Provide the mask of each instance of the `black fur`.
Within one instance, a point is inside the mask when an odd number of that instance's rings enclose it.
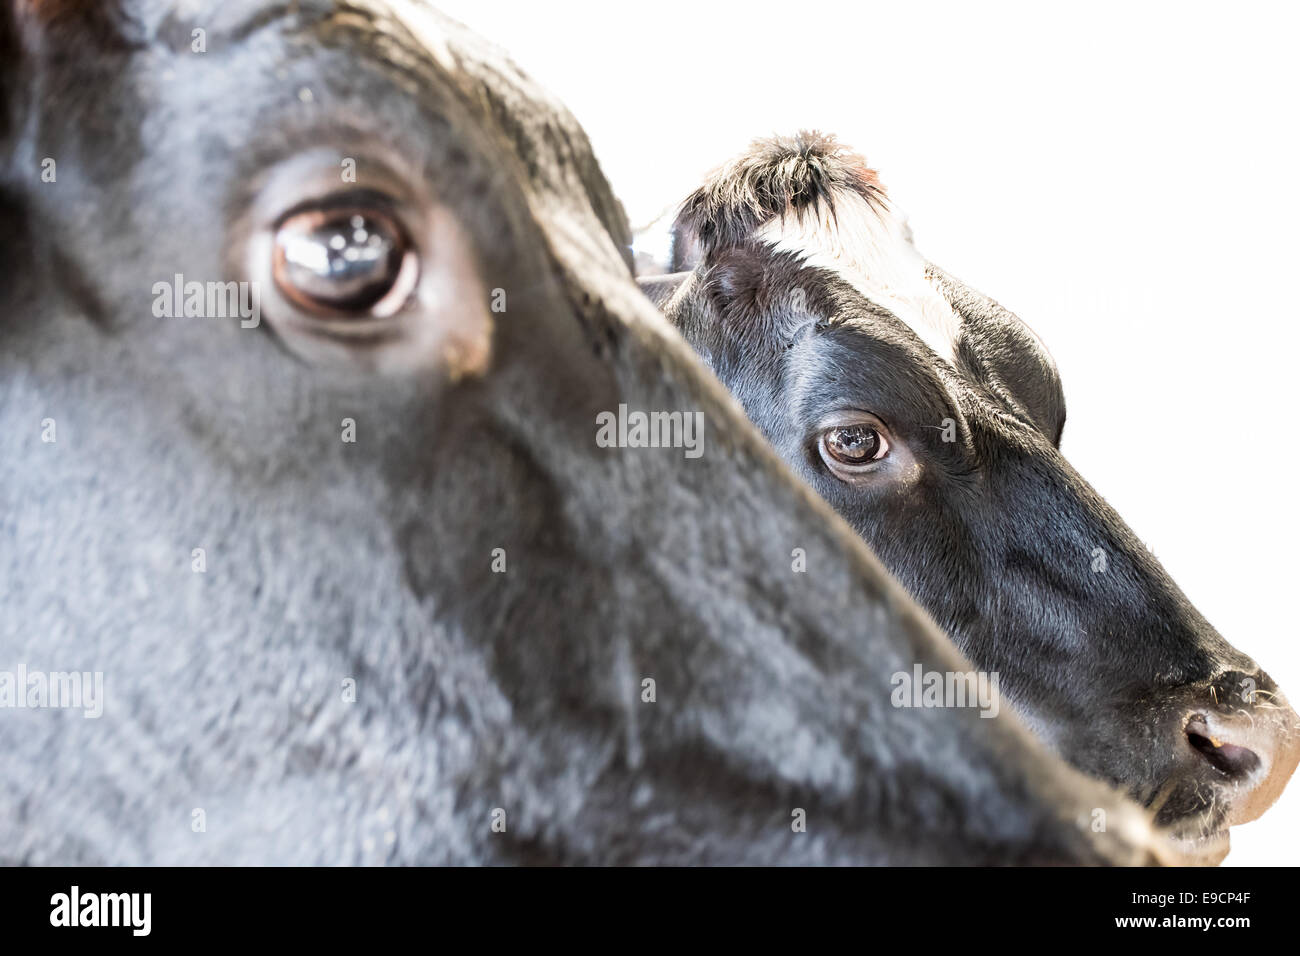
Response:
[[[1001,673],[1004,692],[1055,750],[1081,769],[1125,787],[1143,802],[1164,801],[1162,818],[1194,836],[1258,815],[1289,777],[1297,758],[1297,718],[1258,665],[1227,643],[1190,603],[1123,521],[1070,466],[1058,449],[1065,418],[1064,396],[1054,362],[1018,317],[932,265],[927,274],[962,320],[953,362],[937,356],[897,315],[867,298],[841,276],[750,238],[765,219],[834,201],[834,183],[863,194],[860,160],[826,138],[803,133],[793,141],[761,141],[692,194],[677,225],[703,240],[704,257],[692,272],[655,279],[654,298],[788,463],[850,522],[899,580],[980,668]],[[874,480],[852,485],[835,476],[817,452],[820,421],[843,408],[872,413],[885,422],[898,448]],[[1189,746],[1183,727],[1194,712],[1210,713],[1272,754],[1275,775],[1227,778]],[[1264,691],[1246,708],[1224,688],[1233,674]]]
[[[1008,714],[985,720],[973,709],[891,707],[891,673],[968,667],[849,529],[785,467],[637,290],[626,259],[627,227],[579,126],[497,51],[433,12],[420,29],[380,3],[209,1],[194,16],[208,31],[208,53],[189,52],[190,23],[163,0],[124,2],[143,48],[107,42],[86,20],[29,21],[1,92],[11,123],[0,151],[6,223],[0,306],[0,666],[104,672],[106,702],[98,721],[64,709],[0,711],[0,852],[25,863],[498,863],[1135,862],[1151,859],[1147,823],[1137,808],[1053,758]],[[411,372],[382,366],[383,344],[300,337],[268,287],[265,323],[254,329],[216,318],[157,318],[149,307],[153,283],[173,277],[242,280],[259,275],[258,241],[293,204],[341,189],[340,156],[377,178],[422,245],[425,271],[450,270],[456,295],[420,297],[401,358],[477,326],[493,288],[509,296],[506,312],[490,313],[490,359],[467,344]],[[597,447],[596,415],[623,405],[703,414],[707,453]],[[39,181],[40,158],[58,159],[58,183]],[[813,573],[792,572],[792,549],[803,549]],[[1094,807],[1109,811],[1107,832],[1090,829]],[[357,442],[339,441],[344,419],[356,422]],[[206,573],[191,570],[194,548],[207,551]],[[57,442],[41,441],[44,420],[57,422]],[[657,681],[657,701],[642,700],[644,679]]]

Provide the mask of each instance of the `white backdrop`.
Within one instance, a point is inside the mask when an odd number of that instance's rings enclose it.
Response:
[[[1237,647],[1252,654],[1300,704],[1300,642],[1291,615],[1300,585],[1300,516],[1293,495],[1297,458],[1292,384],[1300,337],[1294,271],[1300,259],[1300,126],[1298,122],[1300,7],[1258,3],[1087,3],[1070,12],[1044,3],[666,0],[639,8],[608,2],[447,0],[437,5],[501,45],[571,108],[583,124],[634,225],[650,221],[755,136],[812,127],[828,131],[865,154],[909,219],[922,253],[1015,311],[1043,337],[1062,370],[1069,412],[1063,448],[1076,467],[1121,513],[1211,622]],[[1265,819],[1235,830],[1229,864],[1300,863],[1300,784],[1298,780]]]

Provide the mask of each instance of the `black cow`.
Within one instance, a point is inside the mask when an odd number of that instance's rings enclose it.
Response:
[[[1142,862],[1154,859],[1146,813],[1051,757],[1014,718],[965,708],[892,706],[892,673],[968,668],[833,511],[793,477],[633,283],[624,219],[576,122],[497,52],[421,3],[7,0],[0,7],[0,276],[0,855],[25,863],[687,862]],[[598,423],[622,408],[700,416],[703,449],[603,447]],[[799,548],[809,573],[791,570]]]
[[[1126,788],[1182,838],[1213,856],[1228,852],[1227,826],[1256,818],[1275,800],[1300,760],[1300,722],[1268,676],[1208,624],[1119,517],[1068,464],[1058,449],[1065,418],[1063,387],[1043,343],[1015,316],[918,255],[875,172],[828,136],[806,133],[759,141],[685,200],[675,225],[674,250],[693,270],[643,281],[643,286],[727,386],[786,461],[854,526],[884,563],[978,667],[1000,674],[1002,690],[1036,731],[1073,765]]]

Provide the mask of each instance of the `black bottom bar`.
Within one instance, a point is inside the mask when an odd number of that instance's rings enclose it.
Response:
[[[863,870],[534,870],[142,869],[0,869],[0,911],[6,943],[75,937],[77,944],[153,940],[210,944],[266,940],[329,945],[387,940],[404,931],[435,947],[524,933],[534,944],[552,936],[570,941],[598,933],[608,942],[641,939],[662,944],[713,937],[728,940],[827,942],[845,933],[866,945],[884,939],[930,944],[947,940],[1000,939],[1074,940],[1101,937],[1186,941],[1189,936],[1228,944],[1290,931],[1296,906],[1291,872],[1280,870],[867,869]]]

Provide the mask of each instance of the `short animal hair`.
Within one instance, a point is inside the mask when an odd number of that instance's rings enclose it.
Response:
[[[30,19],[43,31],[75,30],[84,40],[102,47],[121,47],[131,45],[136,35],[136,25],[126,10],[125,0],[0,0],[0,20],[22,22]]]
[[[801,131],[792,137],[778,136],[755,140],[745,154],[716,170],[705,183],[683,202],[673,226],[676,242],[696,241],[706,257],[716,249],[742,244],[766,221],[823,207],[834,216],[836,195],[852,194],[860,196],[872,206],[883,209],[887,197],[875,171],[868,167],[862,156],[839,144],[833,136],[813,131]]]

